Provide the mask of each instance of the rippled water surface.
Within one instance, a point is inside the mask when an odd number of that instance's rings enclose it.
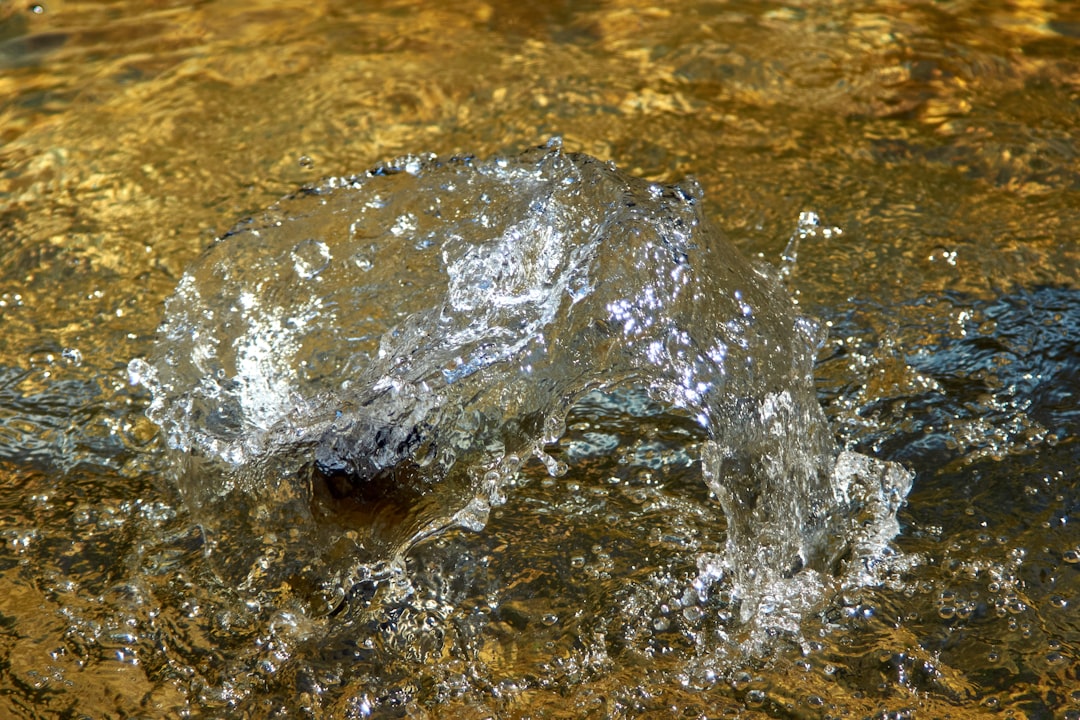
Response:
[[[0,662],[0,715],[16,717],[968,717],[1080,717],[1080,443],[1080,156],[1080,16],[1071,2],[799,3],[480,2],[55,2],[0,5]],[[701,185],[698,211],[749,259],[781,265],[791,237],[802,236],[782,293],[825,328],[814,375],[829,431],[846,455],[902,464],[914,474],[897,535],[854,575],[821,565],[788,564],[751,606],[730,560],[733,515],[702,479],[715,429],[672,393],[573,385],[563,433],[538,431],[517,467],[502,465],[486,523],[466,519],[381,556],[363,539],[425,506],[424,473],[406,502],[342,495],[333,462],[295,465],[326,476],[304,522],[288,523],[289,483],[207,504],[205,489],[230,479],[203,449],[189,456],[145,415],[152,393],[129,380],[129,361],[162,352],[157,330],[187,268],[236,223],[324,176],[352,176],[407,154],[512,158],[552,137],[658,187]],[[323,273],[323,248],[296,237],[289,270],[311,280]],[[375,241],[369,263],[408,261]],[[396,309],[372,301],[371,317],[385,328]],[[300,281],[277,296],[280,307],[304,298]],[[608,282],[602,292],[640,299],[632,287]],[[782,447],[805,447],[812,439],[792,431]],[[220,428],[192,413],[189,428]],[[850,507],[853,525],[877,518]]]

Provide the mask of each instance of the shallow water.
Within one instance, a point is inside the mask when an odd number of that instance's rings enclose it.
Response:
[[[898,528],[895,515],[911,486],[911,472],[837,447],[816,396],[812,364],[823,335],[818,324],[798,314],[776,268],[748,262],[702,217],[700,187],[644,182],[588,155],[565,153],[558,138],[516,157],[435,159],[406,156],[360,175],[328,178],[291,195],[227,233],[192,264],[169,299],[153,351],[129,364],[130,379],[152,391],[147,416],[160,426],[169,451],[168,470],[214,550],[220,573],[246,583],[255,567],[262,586],[286,582],[320,589],[304,612],[324,615],[324,598],[349,596],[356,580],[380,576],[389,562],[399,597],[378,610],[410,609],[415,588],[407,560],[417,545],[455,527],[483,531],[492,508],[506,502],[507,486],[532,475],[527,463],[538,460],[554,479],[579,466],[549,453],[547,446],[566,442],[573,461],[619,447],[607,423],[645,401],[668,420],[689,418],[700,442],[657,444],[654,462],[693,462],[723,511],[724,552],[698,554],[694,591],[700,603],[720,593],[732,598],[707,612],[732,616],[749,652],[779,630],[796,633],[801,612],[821,599],[823,581],[842,586],[870,583]],[[565,439],[567,416],[577,403],[610,406],[581,440]],[[696,665],[713,663],[713,646],[728,654],[730,634],[717,630]],[[431,619],[430,634],[451,631],[445,616]],[[815,216],[801,217],[800,235],[814,231]]]
[[[210,4],[58,2],[0,8],[0,279],[0,585],[0,707],[11,716],[225,715],[237,707],[249,716],[669,716],[1078,715],[1080,534],[1077,530],[1078,314],[1077,15],[1067,3],[778,4],[689,2],[669,10],[631,2],[550,5],[540,11],[509,3],[214,3]],[[325,598],[334,615],[312,616],[310,600],[321,590],[255,572],[227,585],[211,547],[230,547],[231,537],[204,537],[172,479],[164,440],[144,414],[150,396],[128,382],[127,362],[150,354],[164,305],[191,261],[237,221],[318,177],[359,172],[405,152],[512,154],[559,134],[567,148],[612,160],[629,173],[669,184],[693,173],[704,190],[704,211],[748,257],[778,262],[804,211],[822,217],[802,241],[789,283],[800,307],[830,328],[816,370],[818,395],[840,443],[915,472],[891,563],[875,584],[827,593],[764,653],[724,652],[715,640],[730,598],[697,596],[698,559],[724,548],[724,515],[700,478],[701,429],[683,416],[586,401],[573,409],[563,441],[546,449],[570,469],[553,481],[539,462],[526,465],[482,531],[450,530],[412,549],[405,589],[394,585],[395,570],[356,581],[346,597]]]

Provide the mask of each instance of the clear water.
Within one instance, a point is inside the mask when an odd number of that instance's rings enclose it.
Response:
[[[154,396],[147,414],[163,429],[175,480],[226,564],[246,583],[254,562],[262,583],[295,582],[297,572],[321,592],[315,611],[340,611],[320,601],[349,594],[355,581],[396,565],[393,581],[409,587],[409,551],[451,526],[483,531],[490,513],[535,457],[553,478],[567,475],[572,464],[549,454],[547,446],[564,440],[568,412],[579,402],[606,405],[612,418],[643,402],[693,419],[697,438],[655,445],[653,464],[694,464],[724,510],[724,551],[698,554],[695,605],[722,588],[731,597],[723,609],[760,636],[781,629],[797,634],[800,611],[820,597],[821,572],[843,584],[868,580],[898,528],[894,514],[911,486],[910,472],[836,447],[817,399],[811,372],[821,328],[797,313],[774,268],[749,263],[700,216],[700,188],[661,185],[630,177],[590,156],[565,154],[557,138],[518,157],[489,160],[404,157],[359,176],[324,180],[236,227],[193,264],[166,303],[165,321],[149,360],[133,359],[128,372]],[[591,432],[567,442],[573,464],[621,445],[600,416],[583,423]],[[702,645],[728,643],[720,631]],[[431,618],[433,632],[446,633],[444,622]],[[238,495],[251,509],[237,514]]]
[[[510,3],[209,3],[201,5],[60,2],[0,7],[0,216],[0,658],[0,703],[6,716],[625,717],[1002,715],[1069,718],[1079,713],[1078,648],[1077,337],[1077,16],[1069,3],[813,3],[551,4],[537,10]],[[509,157],[558,133],[566,145],[665,186],[694,174],[703,191],[699,214],[750,258],[779,262],[793,233],[805,235],[785,281],[800,311],[828,329],[814,371],[818,399],[841,448],[908,467],[915,475],[891,548],[860,583],[811,564],[785,587],[813,578],[806,599],[761,597],[745,620],[735,573],[728,573],[732,516],[702,480],[701,461],[716,433],[672,393],[575,394],[560,442],[542,446],[561,478],[524,452],[520,472],[500,474],[499,494],[482,530],[453,527],[412,543],[400,561],[356,560],[362,532],[394,533],[415,504],[351,505],[323,495],[324,516],[287,521],[291,485],[208,504],[196,479],[230,478],[224,457],[177,451],[145,414],[152,394],[129,384],[128,361],[156,353],[156,330],[186,269],[239,219],[324,176],[345,176],[410,152]],[[322,247],[296,239],[286,266],[300,285],[327,273]],[[440,504],[457,492],[436,492],[435,518],[456,514]],[[208,467],[181,467],[178,457],[202,457]],[[471,484],[452,470],[446,488]]]

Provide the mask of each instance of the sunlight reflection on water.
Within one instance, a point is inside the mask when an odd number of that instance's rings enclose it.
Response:
[[[1066,3],[684,3],[669,9],[629,0],[606,4],[468,2],[140,4],[60,1],[0,7],[0,280],[0,626],[5,714],[17,717],[178,713],[343,716],[660,716],[1017,713],[1035,717],[1076,716],[1079,627],[1072,606],[1080,596],[1076,430],[1078,226],[1076,11]],[[605,416],[604,407],[578,407],[557,455],[572,468],[558,483],[526,472],[482,533],[453,532],[420,546],[407,562],[416,595],[409,613],[379,615],[390,586],[373,577],[356,579],[348,597],[327,597],[341,631],[321,647],[298,611],[317,588],[266,583],[256,572],[239,587],[225,587],[204,556],[208,543],[231,541],[203,535],[164,476],[162,440],[142,414],[149,398],[127,384],[126,363],[150,349],[163,301],[194,257],[236,221],[317,177],[357,171],[404,152],[500,154],[537,144],[557,133],[571,149],[614,160],[631,174],[671,183],[693,173],[706,192],[706,212],[747,256],[778,260],[801,212],[813,211],[840,232],[804,243],[789,281],[800,308],[831,328],[817,371],[818,393],[841,441],[859,451],[907,463],[917,475],[895,546],[909,559],[876,588],[839,594],[800,626],[805,642],[721,673],[684,674],[684,660],[720,618],[694,610],[695,557],[720,550],[724,521],[690,466],[677,460],[703,442],[689,421]],[[575,613],[611,605],[630,621],[584,626]],[[575,455],[598,427],[617,444],[601,454]],[[445,598],[466,598],[450,635],[431,632],[449,612]],[[393,656],[377,676],[352,676],[347,669]],[[316,247],[299,248],[296,262],[313,273],[321,261]]]

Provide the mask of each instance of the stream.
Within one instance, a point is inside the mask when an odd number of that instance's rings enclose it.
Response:
[[[1080,240],[1080,16],[1068,2],[685,2],[671,8],[630,0],[528,4],[494,1],[135,2],[57,0],[0,7],[0,716],[29,718],[208,717],[290,718],[983,717],[1080,718]]]

